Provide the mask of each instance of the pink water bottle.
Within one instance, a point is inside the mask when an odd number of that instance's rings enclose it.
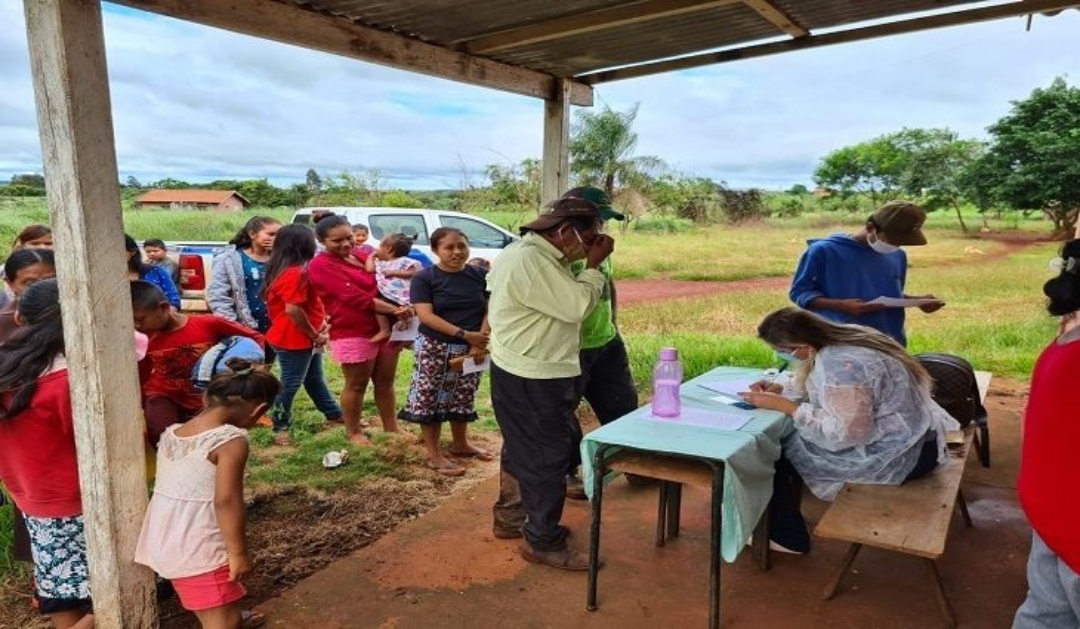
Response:
[[[681,410],[680,386],[682,382],[683,372],[677,349],[673,348],[663,348],[660,352],[659,359],[654,367],[653,378],[653,397],[651,403],[652,414],[661,417],[679,417]]]

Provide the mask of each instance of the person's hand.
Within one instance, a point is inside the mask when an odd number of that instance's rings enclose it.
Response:
[[[410,307],[400,307],[392,313],[397,319],[403,323],[408,322],[415,314],[414,310]]]
[[[931,294],[908,297],[914,299],[932,299],[936,302],[922,305],[918,307],[923,313],[932,313],[937,311],[944,307],[945,303]]]
[[[751,391],[738,394],[743,400],[758,408],[778,411],[788,415],[794,414],[798,407],[797,403],[779,394],[765,391]]]
[[[767,380],[760,380],[750,385],[750,391],[753,392],[782,393],[784,389],[783,385]]]
[[[593,240],[586,252],[587,268],[597,268],[605,259],[609,257],[614,250],[614,240],[609,236],[605,234],[598,234]]]
[[[253,570],[253,563],[251,558],[247,551],[235,554],[229,554],[229,582],[239,582]]]
[[[853,316],[857,316],[877,312],[885,308],[884,304],[872,304],[860,299],[844,299],[838,301],[834,308]]]
[[[488,353],[485,348],[471,345],[468,354],[471,358],[475,366],[478,365],[484,360]]]
[[[485,351],[488,345],[489,337],[488,333],[466,331],[464,334],[464,340],[472,347],[478,348]]]
[[[324,347],[329,341],[328,331],[324,331],[316,334],[316,336],[312,339],[313,347],[317,348]]]

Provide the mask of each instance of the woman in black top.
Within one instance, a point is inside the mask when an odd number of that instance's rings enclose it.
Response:
[[[406,405],[399,413],[400,419],[421,425],[429,468],[448,476],[459,476],[465,473],[464,469],[444,456],[439,447],[442,422],[450,422],[453,441],[448,453],[452,456],[492,460],[490,453],[471,444],[467,438],[467,424],[476,420],[475,397],[482,373],[461,374],[458,366],[464,361],[481,362],[486,355],[489,332],[487,313],[486,270],[465,264],[469,259],[468,237],[458,229],[443,227],[432,232],[430,239],[432,251],[440,258],[437,264],[421,271],[411,279],[410,297],[420,322],[414,357],[415,365]]]

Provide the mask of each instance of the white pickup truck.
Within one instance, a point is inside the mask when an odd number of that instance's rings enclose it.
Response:
[[[472,256],[494,261],[504,248],[519,238],[503,228],[476,216],[458,212],[427,209],[376,207],[318,207],[300,209],[293,214],[292,223],[313,225],[312,215],[317,212],[330,212],[344,216],[352,224],[362,223],[368,226],[370,236],[367,244],[376,245],[386,234],[401,233],[414,237],[414,247],[432,259],[436,259],[430,248],[429,235],[440,227],[451,227],[459,229],[468,236]],[[180,264],[182,309],[186,311],[204,312],[209,310],[206,300],[206,289],[210,282],[213,256],[226,244],[219,242],[167,242],[170,256]]]

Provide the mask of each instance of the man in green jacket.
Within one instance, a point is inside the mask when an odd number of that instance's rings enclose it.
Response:
[[[614,241],[604,234],[598,208],[586,199],[562,198],[550,204],[538,218],[523,227],[524,238],[504,251],[488,277],[492,399],[496,418],[505,439],[501,464],[507,475],[518,482],[524,514],[522,556],[528,561],[568,570],[587,570],[587,555],[566,546],[567,529],[560,525],[566,491],[566,475],[573,465],[580,431],[575,411],[579,397],[576,381],[581,372],[579,352],[582,323],[601,297],[607,279],[598,269],[614,249]],[[571,262],[584,259],[586,268],[576,275],[571,270]],[[496,534],[499,530],[499,503],[496,503]]]

